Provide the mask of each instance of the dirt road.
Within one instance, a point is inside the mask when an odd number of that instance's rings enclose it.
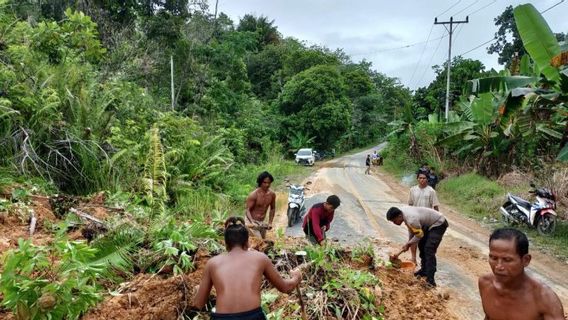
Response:
[[[342,201],[327,236],[343,244],[352,245],[370,238],[377,245],[379,254],[386,258],[389,252],[397,249],[407,240],[407,230],[402,226],[397,226],[387,221],[384,215],[389,207],[406,203],[409,188],[402,185],[391,177],[376,169],[372,175],[365,175],[364,157],[373,151],[368,150],[323,163],[311,178],[312,183],[307,202],[307,207],[316,202],[323,201],[327,195],[334,194],[338,195]],[[441,209],[448,219],[450,226],[440,246],[438,253],[438,270],[436,277],[440,290],[448,290],[451,296],[450,307],[458,319],[484,319],[477,287],[477,279],[480,275],[491,271],[487,262],[487,244],[490,230],[467,218],[442,204]],[[529,267],[529,272],[551,287],[560,297],[565,307],[568,306],[568,265],[538,252],[532,251],[533,259]],[[285,231],[288,236],[304,236],[298,224]],[[410,258],[408,253],[401,258]]]

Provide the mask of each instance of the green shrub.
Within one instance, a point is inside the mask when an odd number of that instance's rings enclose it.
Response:
[[[470,216],[478,218],[489,217],[498,217],[499,213],[499,208],[502,204],[507,191],[496,182],[474,173],[467,174],[443,180],[439,185],[438,190],[441,200],[456,207],[462,212]]]
[[[19,239],[19,250],[10,251],[5,258],[3,272],[0,278],[0,289],[5,298],[1,304],[13,311],[17,319],[76,319],[90,307],[95,305],[101,298],[96,281],[105,272],[105,265],[101,263],[93,263],[97,250],[89,247],[85,242],[60,240],[48,247],[32,245],[30,240]]]

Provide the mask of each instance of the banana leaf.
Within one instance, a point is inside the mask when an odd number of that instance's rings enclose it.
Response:
[[[482,125],[486,125],[494,121],[495,109],[493,105],[493,97],[491,93],[479,94],[479,98],[475,99],[472,104],[471,109],[475,122]]]
[[[432,124],[434,124],[439,123],[438,116],[438,114],[437,113],[433,113],[428,115],[428,122]]]
[[[538,80],[538,77],[520,76],[497,76],[495,77],[491,77],[475,79],[469,81],[467,90],[469,94],[478,94],[496,91],[508,91],[514,88],[524,87],[535,84]]]
[[[550,65],[551,59],[560,53],[560,47],[553,33],[545,20],[532,4],[518,5],[514,10],[515,21],[524,46],[526,50],[541,70],[548,80],[559,81],[559,74],[557,69]]]
[[[556,160],[565,162],[568,161],[568,143],[566,143],[557,156]]]
[[[530,57],[526,54],[522,56],[520,64],[520,74],[526,76],[534,74],[532,73],[533,69],[530,62]]]
[[[568,68],[561,73],[560,89],[562,93],[567,94],[568,94]]]
[[[549,127],[544,124],[538,124],[537,123],[536,130],[549,136],[553,138],[560,139],[562,139],[562,133],[559,132]]]

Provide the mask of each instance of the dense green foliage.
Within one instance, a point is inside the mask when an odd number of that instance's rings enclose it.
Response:
[[[515,27],[527,54],[513,64],[510,70],[483,72],[483,65],[477,61],[455,58],[452,69],[451,110],[448,120],[443,123],[437,115],[442,103],[442,78],[446,72],[437,67],[438,76],[428,87],[417,90],[414,99],[414,117],[406,117],[404,123],[395,122],[390,153],[393,157],[404,158],[400,153],[407,153],[413,163],[426,161],[443,171],[455,171],[462,172],[473,169],[488,177],[496,177],[513,169],[530,170],[542,170],[555,163],[555,159],[566,160],[565,152],[560,152],[568,140],[566,102],[568,98],[568,78],[565,60],[559,59],[562,49],[546,22],[532,5],[522,5],[514,9]]]
[[[294,39],[284,38],[269,18],[246,15],[236,26],[225,14],[210,14],[206,2],[175,1],[139,3],[135,1],[79,3],[62,1],[46,5],[30,1],[3,0],[0,8],[0,122],[1,166],[9,167],[26,176],[42,176],[66,192],[87,193],[99,190],[129,190],[146,194],[146,201],[154,207],[156,198],[162,203],[175,203],[186,189],[198,186],[221,190],[233,167],[264,162],[272,155],[302,147],[345,150],[377,141],[386,131],[377,129],[394,118],[388,111],[408,103],[409,92],[394,80],[372,70],[367,62],[354,63],[340,51],[334,52],[322,47],[308,47]],[[170,100],[170,56],[174,64],[174,105]],[[90,17],[77,10],[92,13]]]

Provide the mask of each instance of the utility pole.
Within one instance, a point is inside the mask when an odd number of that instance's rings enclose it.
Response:
[[[439,24],[443,25],[449,33],[448,61],[447,62],[447,82],[446,95],[445,110],[445,114],[446,122],[448,122],[449,114],[449,104],[450,84],[451,62],[452,57],[451,55],[452,37],[454,29],[453,30],[453,25],[456,24],[468,23],[470,21],[467,15],[465,21],[454,21],[452,16],[450,19],[450,21],[438,22],[436,17],[434,23],[435,25]],[[449,29],[444,25],[449,24]]]
[[[171,55],[170,58],[171,76],[171,107],[173,112],[175,109],[175,103],[174,84],[174,68],[173,59],[173,55]]]

